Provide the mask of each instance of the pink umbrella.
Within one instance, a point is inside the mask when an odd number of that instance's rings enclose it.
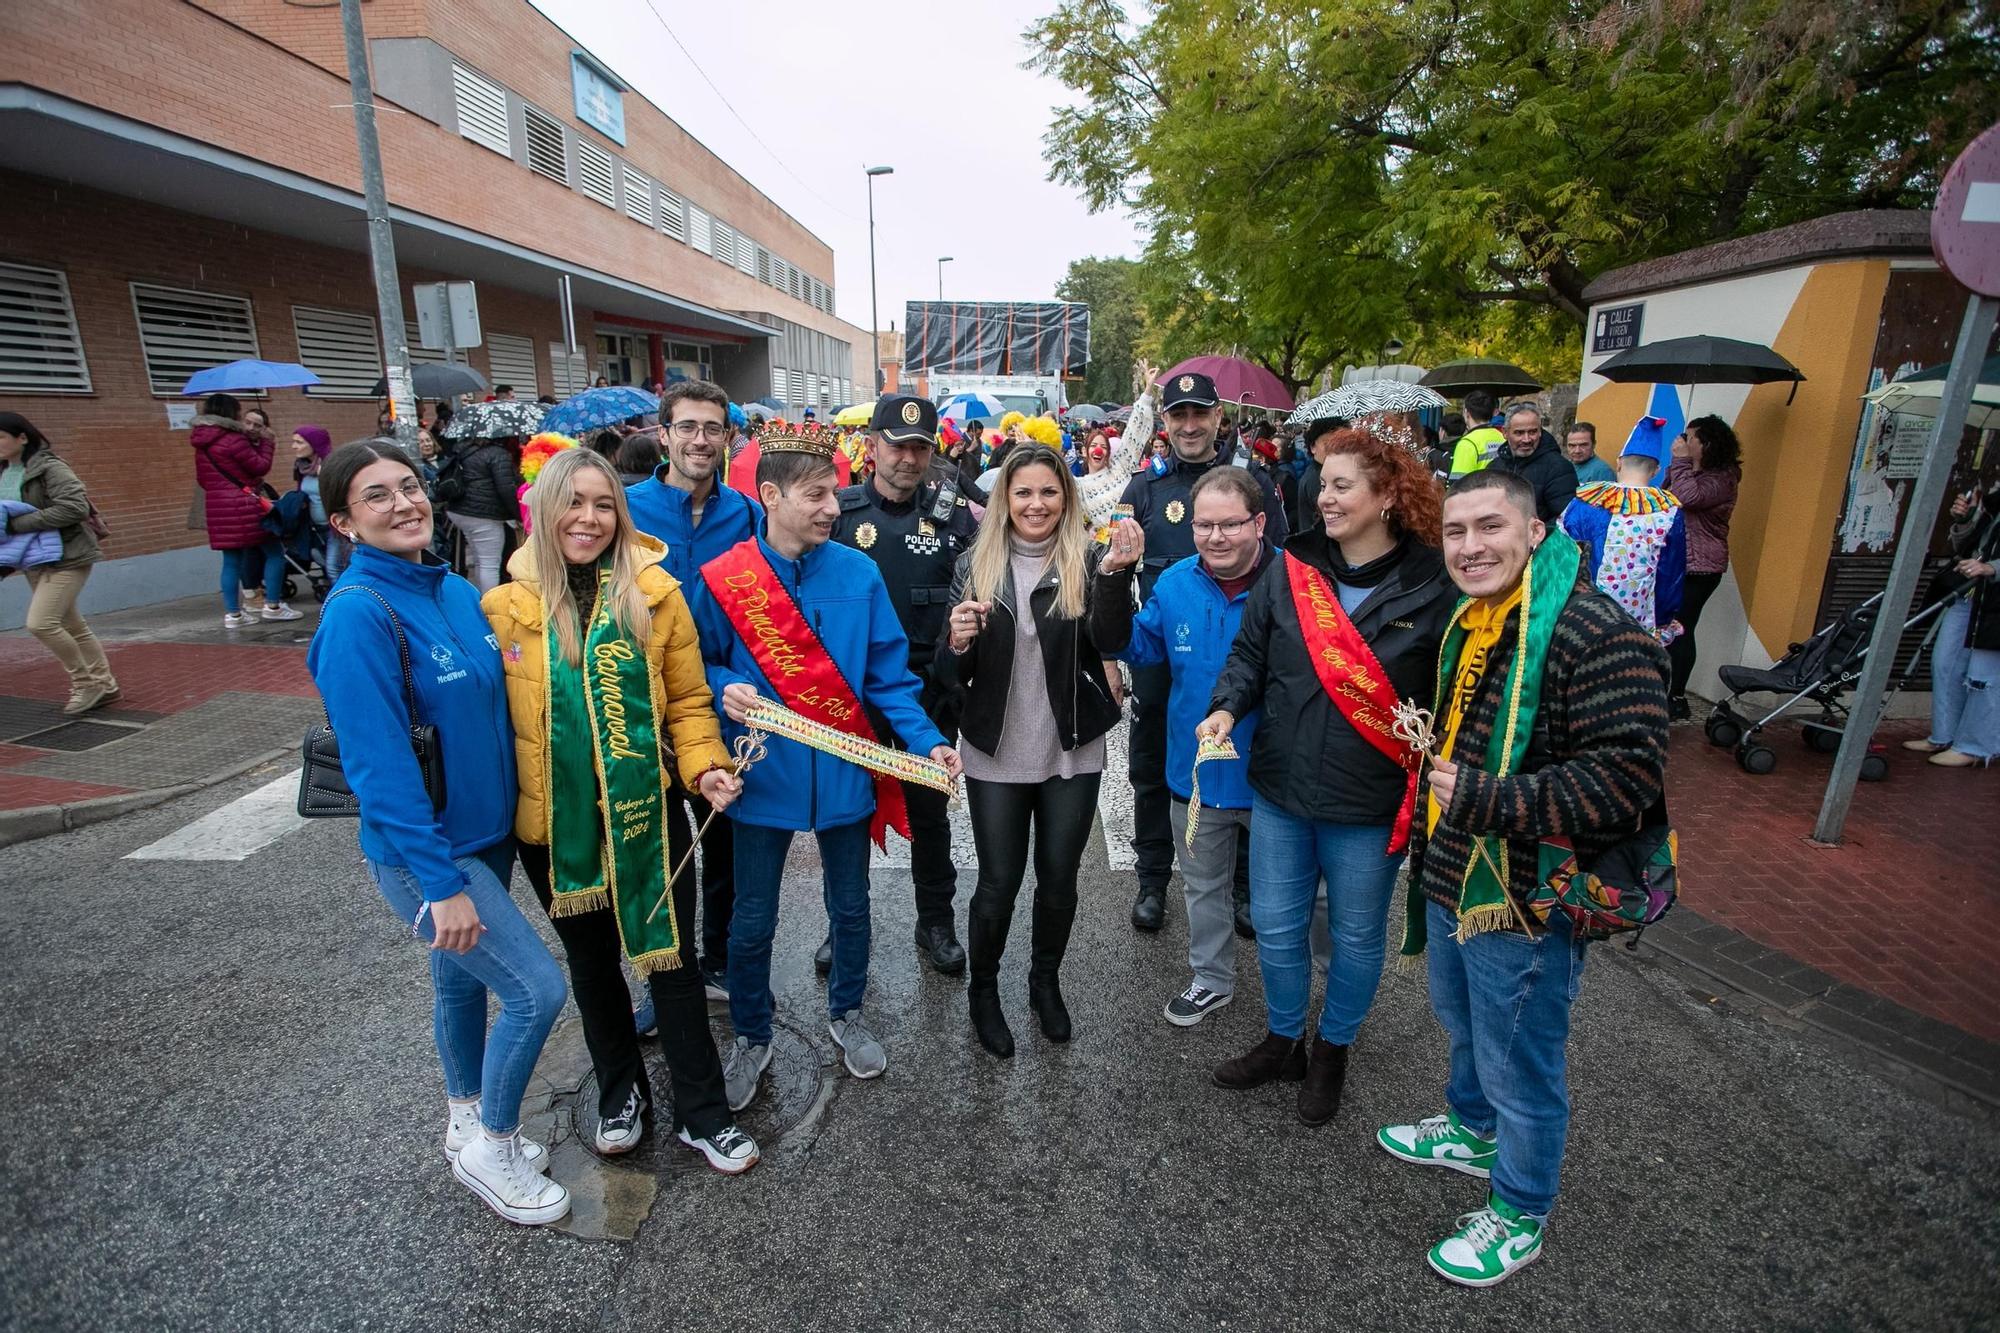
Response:
[[[1165,384],[1182,373],[1206,374],[1215,382],[1219,396],[1226,401],[1248,407],[1289,411],[1294,405],[1294,400],[1277,377],[1263,367],[1239,358],[1210,355],[1188,358],[1163,374],[1159,383]]]

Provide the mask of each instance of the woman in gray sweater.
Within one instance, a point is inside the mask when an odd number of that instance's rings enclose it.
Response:
[[[997,974],[1033,835],[1035,871],[1029,1001],[1048,1040],[1068,1041],[1073,1029],[1057,980],[1075,914],[1077,873],[1094,816],[1105,757],[1104,735],[1120,717],[1107,680],[1103,652],[1120,649],[1129,637],[1132,608],[1125,580],[1099,580],[1096,574],[1130,568],[1143,557],[1143,532],[1128,519],[1115,525],[1109,554],[1094,546],[1074,479],[1059,454],[1043,445],[1020,445],[1003,461],[978,536],[957,567],[940,677],[964,690],[963,753],[979,871],[969,913],[970,1007],[975,1032],[985,1049],[1004,1059],[1013,1054],[1013,1040],[998,1000]]]

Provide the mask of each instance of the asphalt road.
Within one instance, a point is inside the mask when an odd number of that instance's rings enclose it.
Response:
[[[1207,1069],[1262,1034],[1252,945],[1236,1003],[1191,1031],[1170,1028],[1158,1009],[1185,978],[1178,905],[1161,937],[1139,938],[1125,922],[1130,890],[1094,843],[1065,981],[1079,1035],[1067,1049],[1042,1042],[1025,1012],[1025,912],[1002,981],[1021,1052],[1007,1065],[980,1053],[967,1028],[961,984],[918,971],[906,871],[878,872],[870,1006],[890,1055],[884,1079],[857,1084],[836,1065],[809,959],[823,921],[811,861],[795,858],[776,955],[782,1033],[771,1092],[744,1118],[767,1157],[747,1178],[719,1178],[672,1144],[611,1168],[582,1151],[570,1113],[591,1099],[573,1020],[550,1041],[535,1108],[582,1203],[573,1233],[508,1228],[453,1181],[439,1149],[443,1120],[425,977],[413,945],[362,876],[350,826],[328,821],[295,830],[243,862],[136,861],[122,857],[271,780],[271,771],[102,827],[0,850],[1,1160],[9,1205],[0,1235],[0,1327],[27,1329],[1092,1329],[1972,1329],[2000,1319],[2000,1147],[1991,1118],[1910,1094],[1833,1049],[1712,998],[1666,967],[1604,948],[1591,960],[1572,1040],[1573,1129],[1563,1197],[1543,1260],[1499,1288],[1477,1293],[1446,1286],[1423,1266],[1424,1249],[1482,1198],[1479,1181],[1399,1166],[1371,1143],[1375,1126],[1440,1110],[1445,1047],[1418,980],[1391,974],[1357,1048],[1340,1117],[1317,1131],[1296,1122],[1287,1088],[1232,1095],[1209,1085]]]

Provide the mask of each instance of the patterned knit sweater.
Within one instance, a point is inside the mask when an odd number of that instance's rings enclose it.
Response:
[[[1558,619],[1545,667],[1541,708],[1522,774],[1495,779],[1483,771],[1488,744],[1504,703],[1503,683],[1518,639],[1518,615],[1497,644],[1453,746],[1460,771],[1453,799],[1427,843],[1421,817],[1414,822],[1410,871],[1426,896],[1455,911],[1474,848],[1473,833],[1507,836],[1509,892],[1519,908],[1536,877],[1538,839],[1547,836],[1568,836],[1586,861],[1637,828],[1646,811],[1663,793],[1668,741],[1667,660],[1664,650],[1611,599],[1589,585],[1585,574]]]

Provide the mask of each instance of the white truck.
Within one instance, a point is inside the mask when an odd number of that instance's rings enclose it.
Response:
[[[1067,405],[1063,380],[1056,376],[1006,376],[962,374],[937,371],[929,374],[928,383],[932,400],[940,405],[953,395],[970,392],[986,394],[1000,400],[1004,411],[1020,411],[1029,416],[1054,412]]]

